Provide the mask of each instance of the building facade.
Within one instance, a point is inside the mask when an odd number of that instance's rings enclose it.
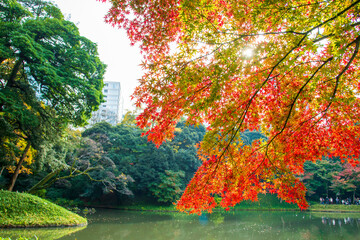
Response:
[[[98,110],[92,114],[92,118],[90,119],[89,124],[92,125],[98,122],[105,121],[113,125],[115,125],[121,121],[122,114],[123,108],[123,98],[121,92],[121,87],[120,82],[111,82],[105,81],[104,84],[103,90],[102,90],[105,102],[100,105]]]

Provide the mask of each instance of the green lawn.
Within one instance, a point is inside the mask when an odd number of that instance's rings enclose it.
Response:
[[[266,195],[259,195],[259,201],[255,202],[249,201],[244,201],[234,207],[230,208],[231,211],[237,210],[241,211],[246,210],[251,210],[288,211],[300,211],[297,205],[287,203],[278,199],[275,195],[268,194]],[[316,212],[325,212],[323,211],[332,212],[360,212],[360,205],[334,205],[336,204],[328,205],[321,205],[317,203],[310,203],[310,207],[307,211]],[[133,205],[120,206],[117,208],[125,210],[146,211],[172,212],[177,212],[177,208],[173,205],[167,206],[163,206],[144,204],[140,204],[138,203]],[[216,208],[215,211],[225,211],[224,209],[220,208]]]
[[[320,211],[337,212],[360,212],[360,205],[350,205],[332,204],[321,204],[315,203],[317,204],[311,204],[311,207],[308,209],[311,211]]]
[[[259,195],[259,201],[255,202],[249,201],[244,201],[234,207],[230,208],[232,210],[280,210],[298,210],[297,205],[289,204],[285,202],[281,202],[275,195],[266,195]],[[177,212],[175,205],[163,206],[147,204],[137,203],[133,205],[118,206],[118,209],[128,210],[145,211],[154,211],[173,212]],[[225,211],[223,208],[217,207],[214,211]]]
[[[67,226],[86,225],[88,220],[59,206],[33,195],[24,193],[19,193],[0,190],[0,227],[17,227],[40,226]]]
[[[15,239],[17,240],[28,240],[28,238],[27,238],[20,237],[20,238]],[[13,240],[10,238],[4,238],[0,237],[0,240]]]

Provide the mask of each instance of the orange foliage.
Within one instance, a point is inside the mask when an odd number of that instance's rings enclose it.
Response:
[[[259,193],[276,193],[282,200],[295,203],[302,209],[309,207],[305,199],[305,187],[296,176],[303,173],[303,162],[319,160],[323,156],[337,156],[355,165],[360,155],[360,127],[359,68],[360,20],[358,16],[360,1],[340,0],[329,1],[305,0],[290,1],[186,0],[111,0],[112,5],[106,20],[115,26],[126,28],[130,39],[140,43],[144,56],[143,66],[146,71],[133,95],[138,107],[145,107],[143,112],[137,119],[137,125],[147,130],[148,139],[159,145],[168,138],[172,138],[177,121],[185,115],[189,124],[206,124],[209,130],[199,148],[199,157],[203,162],[178,203],[178,209],[195,213],[209,211],[216,206],[214,195],[222,197],[220,205],[224,207],[232,206],[244,200],[256,200]],[[251,146],[244,146],[240,133],[247,130],[264,132],[269,140],[253,142]]]

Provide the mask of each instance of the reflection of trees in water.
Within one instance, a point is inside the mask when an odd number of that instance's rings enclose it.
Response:
[[[335,226],[337,225],[341,227],[342,225],[347,224],[356,226],[358,229],[360,225],[360,218],[352,218],[348,217],[340,218],[334,218],[322,217],[321,220],[322,224],[326,225]]]
[[[97,240],[111,240],[124,239],[129,240],[138,239],[145,240],[149,239],[164,240],[184,240],[190,239],[199,240],[218,239],[225,240],[240,239],[261,240],[265,239],[269,240],[288,239],[296,240],[311,239],[344,239],[349,240],[360,239],[360,234],[359,227],[360,223],[358,218],[340,218],[325,216],[313,216],[313,214],[301,212],[218,212],[211,214],[205,214],[202,216],[173,213],[130,212],[111,210],[103,211],[98,209],[98,212],[89,217],[90,222],[89,226],[85,229],[61,238],[61,240],[72,240],[76,239]],[[56,238],[38,238],[42,240],[53,239]]]
[[[59,239],[65,236],[82,230],[86,228],[86,226],[82,226],[84,227],[70,227],[62,228],[64,227],[56,228],[32,228],[0,229],[0,237],[6,238],[9,237],[12,239],[16,239],[20,237],[25,237],[29,239],[50,240],[54,240]]]
[[[224,223],[225,218],[225,214],[224,214],[220,212],[215,212],[211,214],[210,215],[210,221],[214,223],[215,224],[220,224]]]

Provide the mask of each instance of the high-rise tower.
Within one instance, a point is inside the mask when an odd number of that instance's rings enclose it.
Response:
[[[92,125],[98,122],[105,121],[115,126],[121,120],[123,108],[123,100],[121,92],[121,87],[120,82],[111,82],[105,81],[104,84],[103,93],[105,102],[100,105],[98,110],[92,114],[92,118],[89,120],[89,124]]]

